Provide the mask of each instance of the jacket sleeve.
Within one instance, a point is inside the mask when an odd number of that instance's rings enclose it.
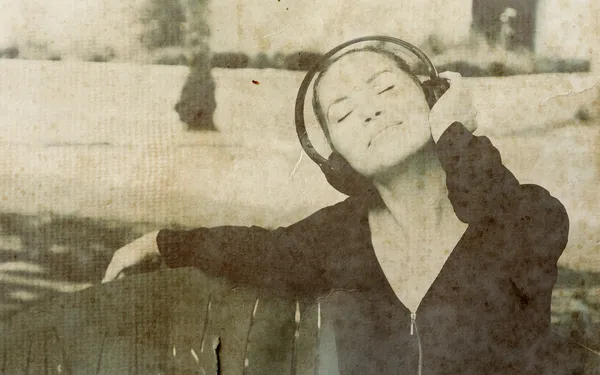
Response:
[[[210,228],[198,228],[190,230],[162,230],[158,233],[157,242],[160,253],[169,267],[195,267],[214,277],[224,277],[237,284],[264,287],[271,289],[311,295],[329,289],[332,282],[327,276],[326,264],[328,256],[328,248],[320,245],[323,241],[321,228],[326,223],[336,219],[331,215],[340,210],[340,204],[325,208],[306,218],[290,226],[271,230],[259,227],[225,226]]]
[[[563,205],[545,189],[537,185],[520,184],[513,174],[503,165],[498,151],[491,143],[487,137],[472,135],[461,123],[453,123],[441,136],[437,145],[438,156],[446,173],[449,196],[455,211],[460,220],[466,223],[486,225],[485,219],[498,223],[511,238],[506,238],[506,257],[511,281],[526,302],[542,304],[538,308],[549,308],[549,301],[557,273],[557,262],[567,244],[569,227],[568,215]]]
[[[514,240],[519,242],[509,258],[511,265],[511,280],[521,293],[526,301],[537,302],[549,308],[552,289],[557,277],[557,261],[566,247],[568,241],[569,227],[569,218],[566,210],[559,200],[550,195],[548,191],[538,185],[522,185],[520,197],[513,217],[507,224],[513,227],[511,231],[518,237]]]
[[[474,224],[486,218],[497,218],[514,208],[514,198],[520,189],[520,184],[513,174],[503,165],[500,154],[487,137],[473,135],[462,124],[455,122],[446,129],[436,144],[436,148],[440,162],[446,173],[446,183],[451,203],[458,218],[465,223]]]

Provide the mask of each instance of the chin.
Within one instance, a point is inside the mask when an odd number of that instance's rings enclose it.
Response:
[[[378,176],[389,176],[395,173],[400,168],[404,165],[409,155],[394,155],[394,158],[389,157],[381,159],[375,160],[363,171],[359,171],[362,175],[371,178],[375,178]]]
[[[425,155],[433,143],[432,139],[431,142],[426,142],[420,146],[409,149],[393,148],[391,147],[377,154],[368,170],[370,173],[362,173],[368,177],[385,176],[390,176],[407,167],[412,164],[420,162],[420,156]]]
[[[352,150],[354,155],[361,155],[362,157],[353,160],[347,159],[355,170],[362,175],[368,178],[374,178],[378,176],[389,176],[408,164],[430,147],[429,146],[434,144],[430,133],[421,137],[409,139],[391,135],[388,137],[380,139],[376,142],[359,150]]]
[[[387,147],[381,147],[377,150],[373,150],[374,162],[374,166],[377,166],[376,170],[380,170],[382,168],[393,168],[398,165],[403,163],[408,160],[422,148],[420,147],[404,147],[400,145],[391,145]]]

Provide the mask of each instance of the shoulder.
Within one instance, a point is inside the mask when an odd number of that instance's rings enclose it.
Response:
[[[340,202],[326,207],[317,211],[296,223],[286,228],[302,228],[306,229],[307,227],[318,228],[322,231],[326,231],[338,227],[348,226],[359,221],[365,216],[366,210],[366,203],[361,199],[357,197],[350,197]]]
[[[362,200],[355,197],[350,197],[338,203],[323,208],[303,219],[287,227],[281,227],[271,233],[272,238],[279,246],[296,249],[302,248],[309,252],[318,250],[320,258],[337,253],[343,249],[348,252],[352,252],[351,249],[362,246],[367,239],[368,219],[368,212],[365,207]]]
[[[522,185],[518,207],[513,225],[514,229],[510,234],[513,240],[510,251],[511,277],[516,286],[528,297],[547,296],[539,300],[548,299],[556,279],[557,263],[567,245],[569,230],[569,221],[567,213],[562,203],[545,189],[537,185],[528,185]]]
[[[539,185],[531,184],[522,184],[520,187],[520,196],[518,200],[519,206],[519,211],[524,214],[533,213],[543,216],[559,216],[562,218],[567,216],[566,209],[559,199],[551,195],[549,191]]]
[[[550,235],[551,238],[562,237],[566,239],[569,227],[569,218],[566,209],[559,199],[551,195],[549,191],[539,185],[531,184],[522,184],[520,188],[519,196],[517,200],[513,218],[529,235],[541,239]]]

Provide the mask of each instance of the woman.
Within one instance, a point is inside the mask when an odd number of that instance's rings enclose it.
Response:
[[[556,263],[567,243],[569,220],[563,205],[537,185],[522,185],[502,164],[500,155],[487,138],[470,134],[475,130],[473,113],[468,94],[456,74],[445,74],[451,87],[431,109],[420,82],[404,62],[383,50],[364,48],[350,51],[331,61],[321,72],[314,85],[314,110],[334,152],[333,157],[342,161],[360,176],[362,187],[345,201],[324,209],[288,227],[271,230],[255,227],[234,227],[200,228],[188,231],[163,230],[149,234],[116,252],[103,281],[114,280],[128,268],[146,259],[160,257],[169,267],[196,266],[209,275],[224,276],[236,283],[267,288],[290,295],[316,298],[324,296],[335,305],[345,306],[334,319],[337,351],[341,373],[408,373],[447,374],[538,373],[548,354],[545,346],[549,331],[551,291],[557,275]],[[355,292],[351,297],[338,290]]]

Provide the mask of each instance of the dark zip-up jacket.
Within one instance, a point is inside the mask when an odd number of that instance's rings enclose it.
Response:
[[[157,236],[158,249],[170,267],[195,266],[210,275],[226,277],[235,283],[265,288],[304,298],[326,297],[320,301],[329,309],[334,328],[340,372],[344,374],[417,374],[419,357],[423,363],[423,374],[514,374],[532,371],[549,356],[544,346],[550,331],[551,292],[557,276],[557,262],[568,241],[569,220],[563,205],[539,185],[520,185],[515,177],[502,163],[499,152],[486,137],[472,135],[461,123],[453,123],[443,134],[436,145],[438,156],[446,173],[449,196],[457,217],[469,225],[419,306],[415,321],[418,335],[410,332],[411,313],[396,297],[380,267],[373,249],[367,215],[373,201],[361,197],[351,197],[340,203],[327,207],[292,225],[272,230],[256,227],[227,226],[179,231],[162,229]],[[334,291],[354,291],[350,295]]]

